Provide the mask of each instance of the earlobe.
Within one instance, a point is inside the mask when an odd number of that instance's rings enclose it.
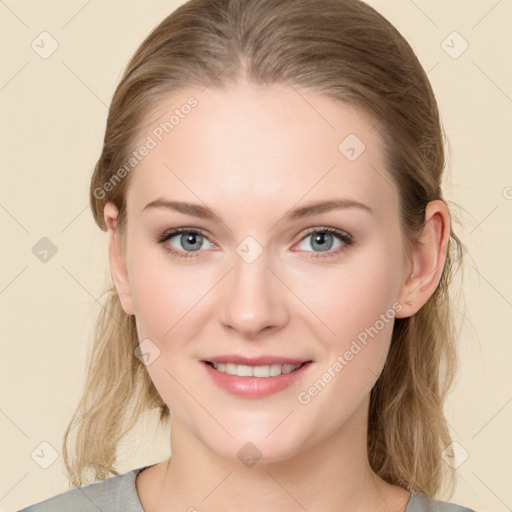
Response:
[[[123,309],[127,315],[134,315],[133,304],[130,289],[127,268],[123,256],[119,238],[118,223],[118,210],[112,202],[107,202],[104,208],[104,218],[108,233],[108,249],[110,266],[112,279],[118,294]]]
[[[403,306],[396,318],[405,318],[413,315],[423,306],[435,291],[440,281],[446,258],[450,234],[450,213],[443,200],[435,200],[428,203],[425,212],[425,221],[423,230],[419,239],[413,242],[411,248],[411,262],[412,270],[408,272],[408,276],[400,291],[398,300]]]

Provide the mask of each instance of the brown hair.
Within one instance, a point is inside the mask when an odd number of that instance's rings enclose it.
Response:
[[[106,188],[130,155],[141,129],[161,102],[177,91],[192,86],[226,88],[243,79],[255,84],[287,83],[296,88],[311,91],[357,106],[372,114],[386,149],[386,166],[399,192],[403,230],[410,241],[423,225],[426,205],[430,200],[441,199],[441,180],[444,164],[443,136],[437,105],[430,83],[413,50],[397,30],[373,8],[358,0],[190,0],[164,19],[142,43],[128,65],[111,101],[102,152],[91,177],[90,204],[97,225],[104,231],[103,207],[110,200],[119,208],[119,228],[122,236],[126,220],[126,193],[130,175]],[[435,497],[450,470],[442,461],[441,452],[451,441],[442,406],[456,369],[455,338],[448,297],[453,262],[461,259],[461,244],[450,227],[450,248],[438,288],[424,306],[410,318],[396,319],[388,359],[371,393],[368,428],[368,456],[373,471],[390,483]],[[95,480],[118,474],[115,467],[118,444],[144,412],[159,407],[161,423],[169,420],[169,409],[156,390],[143,364],[133,353],[138,344],[134,317],[125,315],[113,284],[97,324],[85,388],[80,402],[64,436],[64,458],[72,483],[80,487],[86,469],[94,470]],[[71,430],[78,426],[72,457],[67,451]]]

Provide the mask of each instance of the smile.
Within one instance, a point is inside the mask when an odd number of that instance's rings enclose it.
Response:
[[[287,374],[296,370],[306,363],[295,364],[297,365],[287,364],[282,365],[280,364],[276,364],[257,366],[238,365],[233,363],[217,363],[207,362],[210,364],[217,370],[221,372],[242,377],[250,377],[265,378],[278,376],[282,374]]]
[[[214,384],[224,391],[236,396],[249,399],[263,398],[280,392],[293,385],[297,385],[314,364],[310,361],[294,364],[288,363],[251,366],[242,364],[202,361],[202,366]]]

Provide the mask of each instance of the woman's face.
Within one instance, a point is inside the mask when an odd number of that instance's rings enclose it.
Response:
[[[132,172],[127,198],[126,266],[128,289],[122,305],[128,313],[135,314],[138,333],[153,382],[170,410],[173,424],[186,429],[207,448],[232,459],[252,450],[264,462],[283,460],[334,435],[365,427],[369,394],[384,365],[389,348],[394,314],[400,312],[400,292],[411,270],[400,225],[398,192],[384,166],[384,150],[373,119],[358,110],[313,93],[299,92],[289,86],[260,87],[241,84],[231,91],[188,89],[167,102],[139,139],[149,149],[139,152],[139,162]],[[255,365],[310,362],[288,376],[235,377],[212,368],[206,361],[226,361],[233,357],[230,369],[243,374],[247,369],[233,366],[237,358],[257,359]],[[185,229],[159,243],[171,229]],[[337,207],[307,207],[337,202]],[[265,376],[266,368],[255,370]]]

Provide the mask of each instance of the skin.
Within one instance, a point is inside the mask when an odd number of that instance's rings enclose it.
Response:
[[[365,328],[371,326],[395,303],[400,305],[396,317],[413,316],[436,290],[445,260],[451,219],[443,201],[429,202],[420,243],[409,243],[401,232],[398,193],[383,164],[384,149],[371,117],[357,109],[311,92],[298,92],[287,85],[257,86],[242,82],[228,91],[188,89],[163,103],[154,127],[193,94],[199,105],[133,169],[127,194],[127,234],[125,254],[120,247],[116,207],[109,202],[103,210],[109,233],[109,255],[113,279],[126,314],[136,315],[139,340],[149,338],[161,352],[147,369],[157,389],[171,410],[171,457],[142,472],[135,482],[142,505],[149,512],[238,510],[259,511],[404,511],[410,492],[387,483],[372,472],[367,459],[366,426],[370,392],[386,360],[392,332],[391,321],[307,404],[298,403],[298,393],[308,389]],[[234,396],[214,385],[199,361],[218,354],[279,355],[314,361],[307,373],[297,384],[266,398],[248,399]],[[307,228],[336,228],[352,234],[353,242],[338,255],[316,260],[314,254],[323,254],[306,232]],[[293,221],[284,219],[288,210],[317,201],[336,198],[352,199],[371,207],[371,213],[361,208],[336,209]],[[196,203],[211,208],[221,220],[208,220],[163,208],[141,210],[156,198]],[[180,227],[202,229],[208,234],[199,252],[180,244],[180,234],[160,245],[154,239],[167,230]],[[364,142],[366,150],[352,163],[338,149],[338,144],[351,132]],[[252,236],[264,251],[253,263],[247,263],[235,250],[247,236]],[[250,440],[261,453],[261,459],[251,468],[242,464],[236,453]],[[182,260],[166,252],[165,245],[197,256]],[[344,244],[333,237],[331,253]],[[142,140],[151,131],[141,131]]]

